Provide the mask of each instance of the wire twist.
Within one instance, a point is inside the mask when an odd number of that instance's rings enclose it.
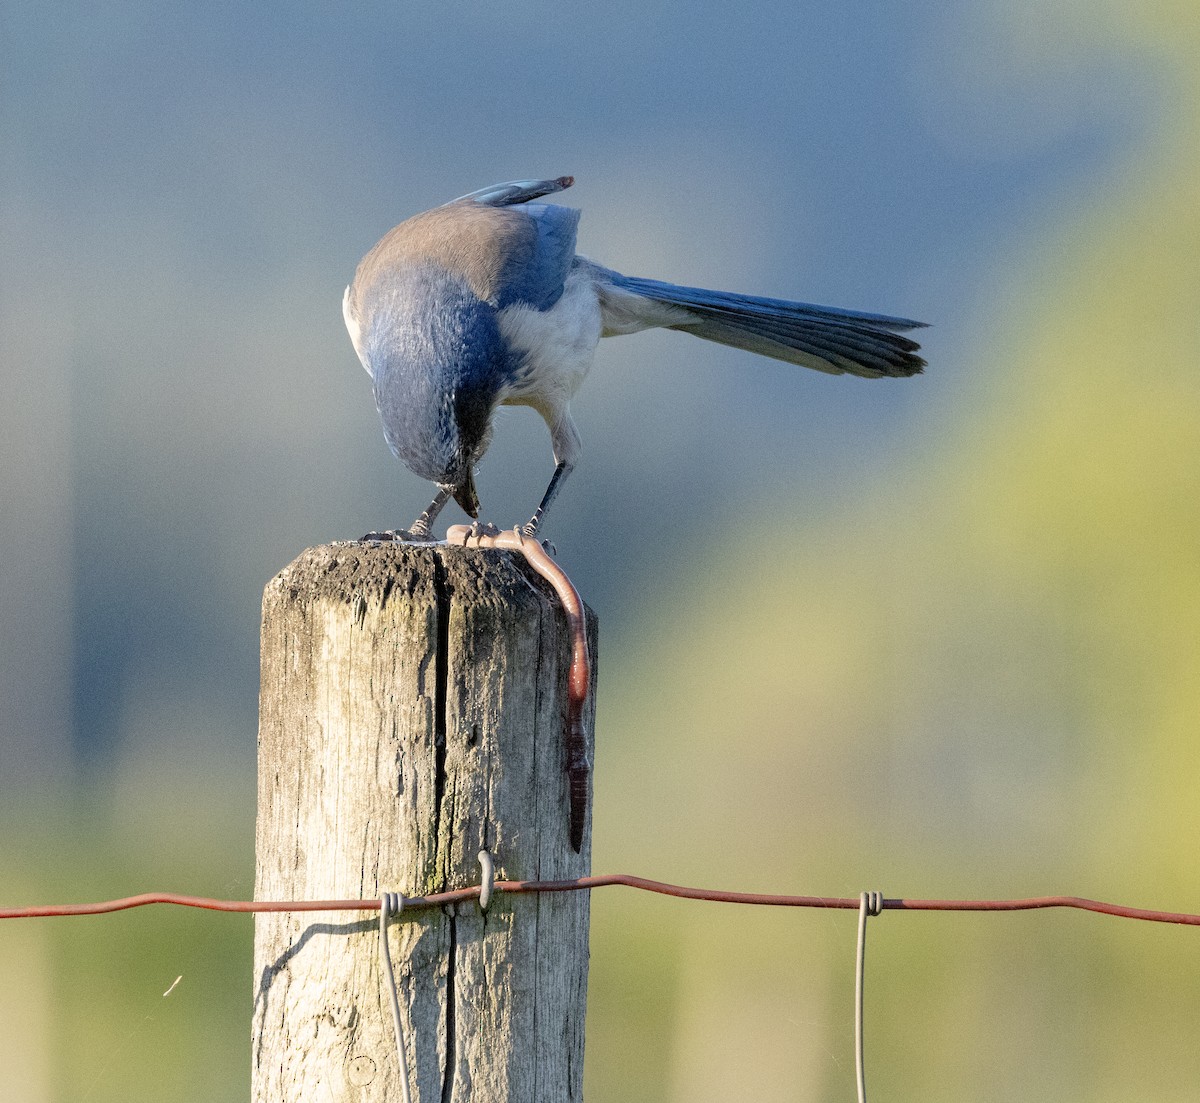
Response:
[[[403,1103],[412,1103],[408,1066],[398,994],[390,952],[387,929],[388,919],[393,916],[399,916],[404,908],[405,898],[400,892],[388,893],[381,893],[379,929],[380,949],[385,983],[390,999],[399,1067]]]
[[[481,868],[481,883],[479,893],[479,908],[486,913],[490,904],[492,896],[495,890],[495,869],[493,856],[484,848],[478,852],[477,859]]]
[[[855,1047],[858,1103],[866,1103],[863,1018],[864,1020],[864,987],[865,965],[866,923],[868,916],[879,916],[884,906],[884,898],[880,892],[864,892],[860,894],[856,970]]]

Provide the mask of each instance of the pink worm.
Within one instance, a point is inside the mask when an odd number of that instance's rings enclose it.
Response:
[[[566,614],[572,642],[572,653],[568,676],[568,705],[565,741],[570,802],[570,839],[573,850],[578,853],[582,846],[586,815],[590,764],[587,754],[583,715],[590,683],[590,660],[582,599],[566,573],[549,555],[538,540],[524,536],[516,529],[491,533],[474,531],[472,526],[458,525],[448,528],[447,543],[476,547],[489,547],[520,551],[534,570],[554,587]]]

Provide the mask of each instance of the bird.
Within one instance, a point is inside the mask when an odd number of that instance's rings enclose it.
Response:
[[[434,520],[452,497],[473,520],[480,515],[474,472],[492,437],[494,412],[501,405],[529,405],[543,417],[549,430],[555,467],[538,507],[519,533],[536,539],[547,512],[580,456],[581,442],[569,404],[590,369],[600,338],[662,327],[823,372],[873,378],[914,376],[926,366],[916,342],[903,334],[926,323],[891,316],[712,290],[623,275],[575,252],[580,209],[537,201],[574,185],[573,176],[550,179],[513,181],[489,186],[413,216],[393,228],[363,257],[343,295],[343,316],[354,349],[373,382],[373,394],[389,449],[416,474],[437,485],[436,497],[408,528],[369,534],[365,539],[431,540]]]

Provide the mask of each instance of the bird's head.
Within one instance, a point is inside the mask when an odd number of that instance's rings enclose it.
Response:
[[[403,286],[388,289],[406,300],[406,311],[376,314],[388,321],[363,333],[363,358],[373,376],[375,396],[389,447],[413,472],[447,490],[470,517],[478,517],[479,501],[474,481],[474,467],[490,443],[492,416],[507,373],[507,358],[493,308],[443,270],[410,273]]]

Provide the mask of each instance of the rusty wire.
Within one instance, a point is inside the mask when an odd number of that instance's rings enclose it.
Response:
[[[860,897],[828,897],[737,892],[676,885],[627,874],[610,874],[551,881],[494,881],[494,892],[514,894],[575,891],[620,886],[686,899],[765,906],[859,910]],[[0,919],[92,915],[115,912],[157,903],[229,912],[379,911],[381,899],[281,901],[233,901],[164,892],[154,892],[101,902],[0,909]],[[1155,922],[1200,926],[1200,915],[1127,906],[1080,897],[1060,895],[1013,899],[979,900],[884,898],[879,903],[883,911],[1005,912],[1063,908]],[[463,888],[405,898],[405,912],[479,899],[481,885],[472,885]]]

